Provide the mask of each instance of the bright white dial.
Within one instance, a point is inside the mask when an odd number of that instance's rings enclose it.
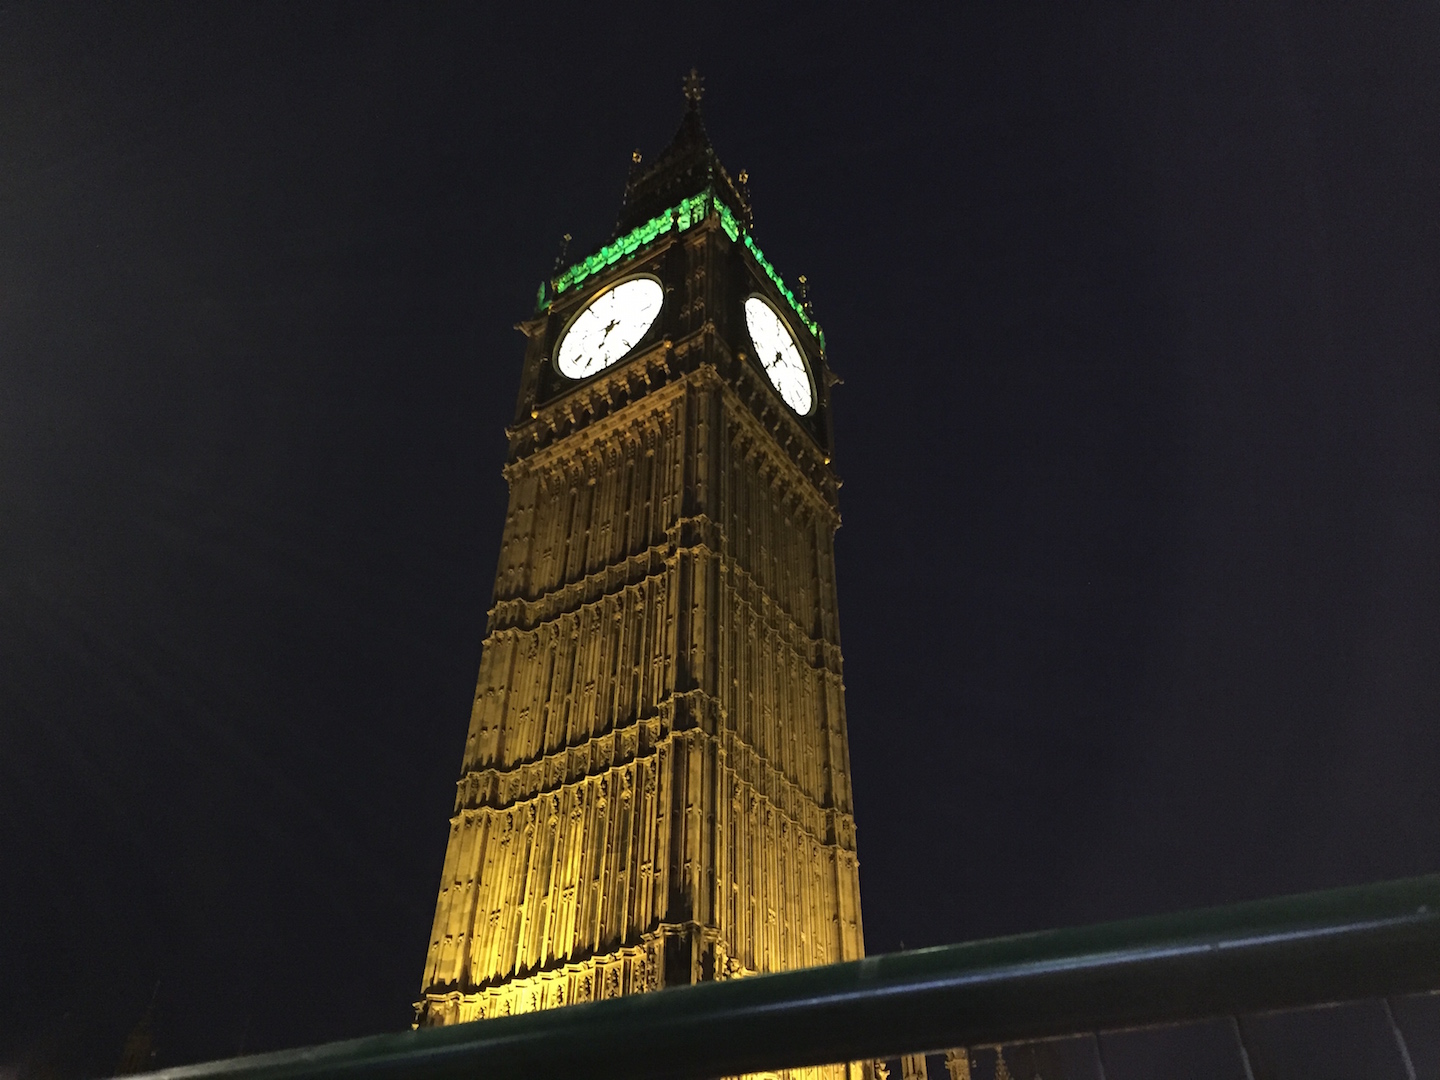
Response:
[[[562,338],[556,358],[556,366],[561,374],[571,379],[582,379],[610,366],[627,355],[656,320],[663,302],[663,288],[652,278],[636,278],[621,283],[599,295],[575,318]]]
[[[757,296],[752,296],[745,301],[744,309],[748,329],[757,357],[770,380],[788,406],[801,416],[811,413],[814,401],[813,385],[809,371],[799,347],[792,333],[774,309],[764,300]]]

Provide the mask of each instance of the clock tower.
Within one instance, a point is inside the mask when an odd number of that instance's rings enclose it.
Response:
[[[753,239],[745,172],[733,178],[721,165],[701,124],[699,76],[691,72],[683,121],[672,143],[648,166],[635,157],[613,241],[543,285],[528,321],[521,387],[505,468],[509,505],[417,1016],[422,1025],[447,1024],[693,983],[859,958],[863,943],[837,613],[834,549],[839,483],[831,469],[830,376],[823,337],[807,301],[788,287]]]

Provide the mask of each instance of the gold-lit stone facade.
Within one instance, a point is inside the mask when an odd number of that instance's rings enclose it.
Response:
[[[643,200],[704,194],[704,209],[542,308],[523,328],[528,342],[508,465],[509,507],[419,1007],[421,1024],[447,1024],[698,982],[859,958],[863,947],[837,614],[834,548],[838,484],[829,466],[828,379],[821,343],[799,326],[819,404],[808,418],[789,411],[751,357],[740,307],[749,294],[787,300],[721,219],[748,221],[748,208],[710,150],[693,105],[674,144],[628,193],[632,215],[661,213]],[[551,361],[568,320],[601,290],[639,273],[665,285],[665,303],[654,329],[621,362],[578,384],[557,376]]]

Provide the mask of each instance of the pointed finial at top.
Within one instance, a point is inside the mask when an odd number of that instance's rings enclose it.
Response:
[[[697,110],[704,92],[703,78],[693,66],[691,71],[682,84],[683,92],[687,102],[687,107],[692,110]]]
[[[572,238],[571,234],[567,232],[563,235],[555,261],[553,272],[554,276],[558,276],[565,268],[565,261],[568,253],[568,249]]]

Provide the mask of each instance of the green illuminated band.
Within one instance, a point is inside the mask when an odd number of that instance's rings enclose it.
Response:
[[[556,297],[624,258],[633,257],[659,237],[672,231],[684,232],[703,221],[711,210],[716,211],[722,229],[732,242],[740,239],[741,227],[731,210],[708,190],[681,201],[677,206],[647,221],[567,270],[551,282]],[[797,316],[825,349],[823,333],[754,242],[747,232],[743,243]],[[537,312],[546,305],[546,287],[542,282],[537,298]]]

